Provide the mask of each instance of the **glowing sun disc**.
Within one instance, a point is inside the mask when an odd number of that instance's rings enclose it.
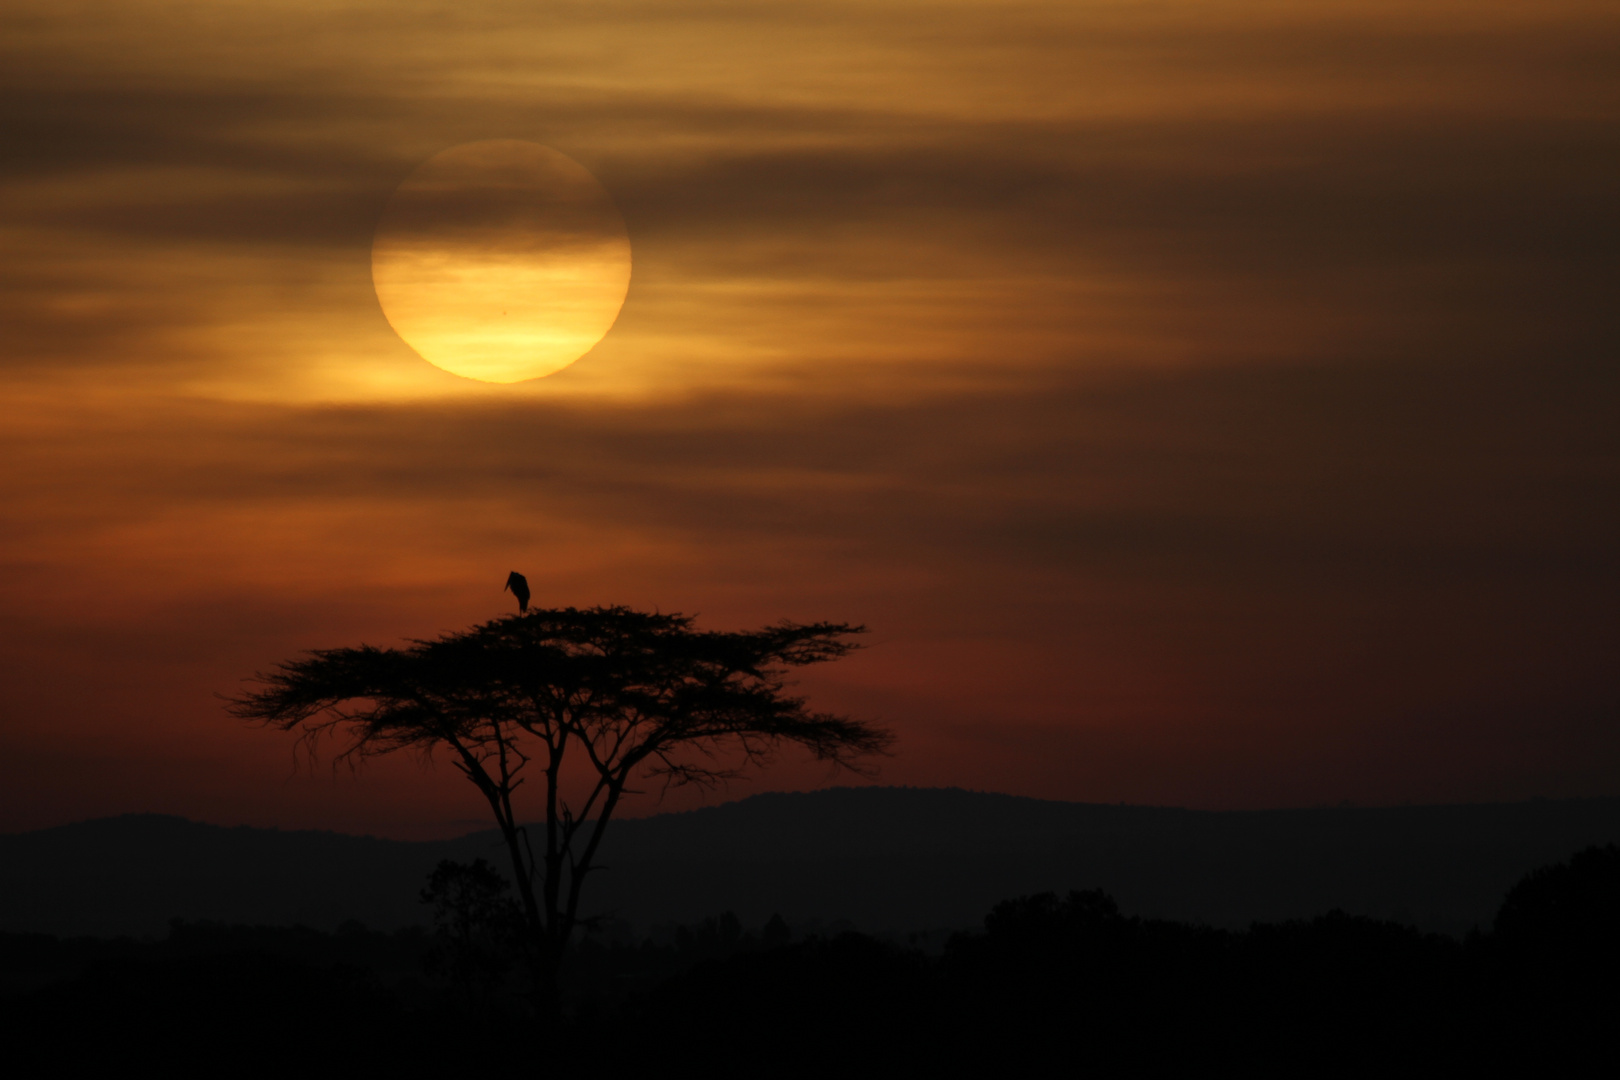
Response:
[[[559,151],[519,140],[488,140],[451,147],[423,163],[395,190],[378,224],[372,250],[372,274],[378,300],[392,328],[425,360],[458,376],[505,384],[545,376],[568,366],[595,346],[614,324],[625,298],[631,271],[630,246],[624,222],[609,193],[586,169]]]

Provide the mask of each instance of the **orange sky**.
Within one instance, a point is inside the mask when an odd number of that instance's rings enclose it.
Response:
[[[961,786],[1059,798],[1222,807],[1620,794],[1620,506],[1616,395],[1620,12],[1610,3],[428,3],[12,2],[0,18],[0,616],[0,830],[148,809],[213,820],[430,836],[481,822],[477,800],[450,770],[382,762],[357,775],[294,769],[291,741],[226,718],[216,696],[298,649],[427,636],[507,612],[506,571],[525,571],[541,604],[622,603],[698,613],[716,628],[823,617],[868,623],[870,648],[805,680],[815,703],[891,723],[901,738],[881,782]],[[371,291],[371,232],[395,184],[444,147],[494,137],[551,144],[591,169],[620,204],[635,252],[629,296],[609,337],[559,376],[513,387],[471,383],[428,366],[392,333]],[[716,798],[830,782],[792,760]]]

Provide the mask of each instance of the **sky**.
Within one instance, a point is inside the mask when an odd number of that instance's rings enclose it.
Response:
[[[480,799],[447,765],[382,759],[355,771],[299,760],[290,737],[229,718],[221,698],[301,650],[431,637],[510,612],[507,571],[523,571],[542,606],[621,604],[689,613],[718,630],[820,618],[866,624],[865,649],[802,678],[811,704],[889,725],[898,741],[873,778],[841,776],[793,757],[721,791],[638,798],[631,814],[847,782],[949,786],[1082,801],[1236,808],[1620,795],[1620,376],[1620,62],[1620,9],[1609,2],[1093,0],[1053,2],[389,2],[8,0],[0,30],[0,831],[148,810],[212,821],[429,837],[481,826]],[[571,368],[532,383],[480,384],[429,366],[389,328],[370,280],[372,234],[397,185],[446,147],[489,138],[540,142],[588,168],[622,211],[634,258],[628,295],[609,335]]]

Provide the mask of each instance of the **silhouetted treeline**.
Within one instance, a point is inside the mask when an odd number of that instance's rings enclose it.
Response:
[[[162,942],[0,935],[6,1034],[12,1060],[61,1066],[74,1058],[287,1064],[459,1069],[474,1053],[483,1068],[506,1060],[565,1076],[640,1074],[683,1059],[708,1076],[803,1076],[986,1072],[1035,1075],[1057,1062],[1077,1073],[1136,1076],[1170,1070],[1323,1077],[1556,1071],[1595,1050],[1607,1055],[1620,988],[1620,848],[1610,844],[1529,874],[1507,894],[1492,928],[1460,940],[1339,912],[1235,932],[1130,916],[1100,891],[1025,896],[998,904],[977,931],[956,934],[936,953],[857,933],[804,934],[778,920],[748,929],[730,914],[634,940],[620,928],[601,926],[569,957],[570,1010],[559,1024],[534,1017],[515,980],[488,979],[485,967],[456,965],[447,949],[495,947],[477,919],[500,917],[495,884],[460,909],[462,893],[429,889],[445,912],[477,916],[439,931],[370,932],[354,923],[335,933],[178,923]]]
[[[1103,892],[1035,895],[997,904],[980,931],[956,935],[938,960],[857,934],[802,942],[773,952],[739,953],[680,974],[601,1019],[604,1040],[616,1029],[633,1029],[645,1068],[682,1033],[724,1027],[728,1061],[716,1070],[720,1075],[744,1075],[753,1061],[778,1062],[775,1075],[825,1076],[858,1061],[865,1072],[1044,1075],[1057,1059],[1080,1071],[1106,1075],[1190,1074],[1215,1068],[1243,1075],[1354,1076],[1498,1074],[1506,1067],[1532,1074],[1612,1051],[1612,1023],[1620,992],[1620,850],[1611,844],[1531,874],[1509,893],[1493,930],[1460,940],[1340,912],[1235,932],[1127,916]]]

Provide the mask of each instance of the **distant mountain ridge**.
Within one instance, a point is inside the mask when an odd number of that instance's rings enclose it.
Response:
[[[794,926],[845,920],[875,931],[974,925],[995,901],[1023,893],[1101,886],[1129,912],[1230,926],[1314,915],[1335,907],[1454,933],[1489,922],[1503,894],[1524,872],[1592,844],[1620,840],[1620,799],[1549,800],[1507,804],[1223,812],[1059,802],[958,790],[867,787],[758,795],[713,807],[615,822],[604,845],[604,869],[588,887],[593,906],[644,928],[656,922],[689,922],[729,908],[753,926],[779,911]],[[323,832],[212,826],[159,815],[128,815],[0,837],[0,930],[82,934],[159,934],[171,918],[331,927],[351,918],[382,929],[421,921],[417,893],[439,859],[502,858],[492,831],[441,842],[407,842]]]

